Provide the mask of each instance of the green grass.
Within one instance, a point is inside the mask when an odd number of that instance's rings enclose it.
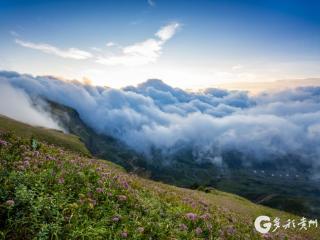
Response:
[[[53,144],[57,146],[63,147],[69,150],[81,153],[91,155],[85,146],[82,142],[81,142],[77,136],[69,134],[65,134],[62,132],[57,130],[31,126],[27,124],[22,123],[9,118],[2,115],[0,115],[0,130],[5,131],[10,131],[22,137],[26,138],[30,138],[33,136],[39,140],[45,142],[49,144]]]
[[[89,158],[86,154],[75,152],[73,148],[70,150],[36,140],[36,144],[31,144],[30,138],[23,134],[21,139],[17,131],[13,134],[0,132],[0,239],[161,239],[231,239],[235,240],[258,239],[316,239],[320,232],[316,230],[301,231],[281,231],[264,237],[254,231],[253,222],[256,217],[262,214],[285,219],[298,217],[280,211],[254,204],[239,196],[214,190],[207,193],[188,189],[180,188],[141,178],[135,175],[126,173],[121,167],[107,161]]]

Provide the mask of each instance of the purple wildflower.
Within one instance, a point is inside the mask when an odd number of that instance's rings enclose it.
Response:
[[[25,170],[25,167],[23,165],[19,165],[18,168],[18,170],[23,171]]]
[[[88,200],[92,206],[95,206],[97,203],[98,202],[94,199],[89,198]]]
[[[123,195],[119,195],[117,196],[118,200],[122,202],[127,200],[127,196]]]
[[[281,232],[278,232],[274,235],[279,239],[288,239],[287,235]],[[301,238],[297,238],[297,240],[299,239],[303,239]]]
[[[210,214],[208,213],[206,213],[200,216],[200,218],[204,220],[209,220],[210,218]]]
[[[128,233],[125,231],[121,233],[121,237],[126,238],[128,237]]]
[[[185,224],[179,224],[179,228],[181,231],[185,231],[189,229],[188,228]]]
[[[187,213],[186,215],[187,219],[192,220],[190,221],[195,221],[197,218],[197,214],[193,213]]]
[[[47,155],[46,158],[47,160],[54,161],[55,159],[55,158],[49,155]]]
[[[103,193],[104,191],[104,189],[102,188],[96,188],[96,192],[99,193]]]
[[[60,177],[58,180],[59,185],[60,184],[63,184],[65,181],[63,177]]]
[[[266,239],[266,240],[272,239],[272,235],[270,233],[263,234],[263,239]],[[284,238],[281,238],[281,239],[284,239]],[[279,238],[280,239],[280,238]]]
[[[114,216],[112,219],[113,222],[119,222],[121,218],[118,216]]]
[[[126,189],[130,188],[129,187],[129,183],[128,185],[127,181],[122,181],[122,186]]]
[[[30,162],[27,160],[26,160],[23,162],[24,166],[25,168],[26,166],[26,168],[30,166]]]
[[[226,234],[231,236],[235,234],[236,232],[236,228],[235,230],[234,226],[228,226],[225,230]]]
[[[40,153],[39,151],[34,151],[33,156],[38,157],[39,157]]]
[[[13,207],[15,204],[14,200],[11,199],[6,201],[6,205],[7,205],[11,207]]]
[[[106,177],[105,178],[111,175],[111,173],[109,172],[104,172],[103,174],[102,172],[102,177]]]
[[[7,142],[3,140],[0,140],[0,146],[6,146],[7,144]]]
[[[201,235],[203,231],[202,230],[200,227],[197,227],[195,230],[195,232],[197,235]]]

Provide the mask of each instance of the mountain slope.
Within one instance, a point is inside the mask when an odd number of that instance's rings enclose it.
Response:
[[[320,183],[308,179],[310,175],[306,172],[296,172],[291,168],[294,166],[299,169],[306,169],[306,167],[296,165],[300,162],[294,156],[277,160],[278,166],[273,165],[255,166],[255,168],[250,168],[242,166],[240,162],[241,154],[234,152],[229,152],[224,154],[224,161],[229,162],[229,167],[220,169],[214,165],[209,163],[200,163],[194,159],[191,149],[182,148],[168,159],[163,159],[162,154],[154,150],[152,154],[152,159],[149,159],[131,149],[122,142],[110,136],[98,134],[84,123],[77,112],[73,109],[53,102],[49,102],[51,114],[62,124],[67,131],[78,136],[94,156],[104,159],[107,159],[124,167],[129,171],[151,179],[179,186],[197,189],[202,189],[205,187],[213,187],[225,191],[240,195],[254,202],[258,202],[264,205],[283,210],[299,215],[303,215],[311,217],[316,217],[320,215]]]
[[[52,115],[58,122],[62,124],[67,131],[78,136],[94,156],[104,159],[107,159],[124,167],[129,171],[150,178],[179,186],[188,187],[192,186],[196,183],[201,183],[202,185],[209,184],[213,175],[216,175],[217,171],[216,167],[211,164],[200,164],[194,161],[192,154],[189,150],[183,149],[170,159],[170,164],[164,163],[162,156],[155,150],[153,153],[153,159],[149,159],[133,150],[124,143],[113,137],[100,134],[98,134],[84,123],[77,112],[73,109],[51,101],[49,101],[50,109]]]
[[[14,120],[5,116],[0,115],[0,131],[9,131],[13,132],[18,135],[25,138],[30,138],[33,136],[42,141],[44,141],[50,144],[54,144],[61,147],[65,147],[67,149],[85,154],[90,155],[90,154],[86,147],[80,140],[78,136],[70,134],[65,134],[60,131],[52,129],[47,129],[40,127],[36,127],[23,123]]]
[[[273,217],[279,217],[284,220],[291,218],[299,219],[298,217],[252,203],[240,197],[211,189],[207,189],[207,193],[175,187],[141,178],[131,174],[127,174],[123,169],[107,161],[89,158],[84,155],[55,146],[43,143],[31,144],[29,138],[17,138],[16,134],[10,134],[3,132],[0,135],[0,235],[2,239],[157,239],[219,239],[262,239],[260,235],[253,230],[253,220],[260,215],[267,215]],[[320,232],[314,229],[306,231],[284,231],[283,229],[273,234],[264,236],[265,239],[316,239]],[[47,131],[49,137],[52,132]],[[44,135],[47,130],[43,129]]]
[[[138,166],[140,166],[140,171],[144,169],[142,167],[145,159],[134,151],[130,149],[124,144],[112,137],[103,135],[97,133],[83,122],[80,117],[77,111],[73,109],[51,101],[48,102],[50,106],[49,110],[51,111],[52,117],[56,119],[67,131],[79,137],[93,155],[98,158],[107,159],[113,162],[121,165],[127,169],[131,171],[138,171]]]

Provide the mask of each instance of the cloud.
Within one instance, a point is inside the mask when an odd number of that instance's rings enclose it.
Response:
[[[38,103],[37,108],[32,102],[28,95],[21,90],[14,88],[10,85],[4,81],[0,80],[0,94],[1,98],[0,105],[0,114],[29,124],[45,127],[49,128],[62,130],[62,128],[43,110]],[[45,104],[42,101],[41,104]]]
[[[162,53],[163,45],[174,36],[181,24],[174,22],[163,27],[157,32],[155,34],[155,38],[149,38],[144,41],[123,47],[116,43],[112,42],[109,42],[105,45],[108,47],[112,47],[116,46],[121,49],[121,53],[117,55],[106,56],[108,57],[94,55],[89,52],[75,48],[71,48],[64,50],[48,44],[44,43],[35,43],[24,41],[19,39],[15,39],[15,42],[21,46],[41,51],[45,53],[50,54],[64,58],[74,59],[79,60],[94,58],[97,63],[105,65],[113,66],[117,65],[134,66],[143,65],[156,62]],[[92,50],[96,52],[102,52],[100,48],[95,47],[91,47]]]
[[[179,23],[172,23],[165,26],[160,29],[155,35],[158,38],[150,38],[142,42],[139,42],[128,46],[122,47],[122,53],[119,55],[104,57],[98,57],[96,62],[101,64],[114,66],[115,65],[135,66],[148,64],[153,63],[159,58],[162,53],[162,49],[164,44],[175,35],[176,32],[180,25]]]
[[[128,66],[143,65],[150,63],[154,63],[160,55],[161,53],[161,48],[162,50],[161,44],[157,41],[153,39],[148,39],[146,41],[125,47],[122,50],[123,54],[118,56],[113,56],[105,58],[98,58],[96,62],[107,65],[124,65]]]
[[[107,42],[106,45],[108,47],[112,47],[116,45],[114,42]]]
[[[154,0],[147,0],[148,4],[152,7],[154,7],[156,4]]]
[[[265,93],[255,96],[251,96],[242,91],[230,91],[212,88],[197,92],[188,92],[177,88],[173,88],[159,80],[154,79],[135,86],[129,86],[120,90],[86,85],[76,81],[68,82],[49,77],[34,77],[11,72],[0,72],[0,77],[16,89],[22,89],[30,96],[44,96],[48,99],[70,107],[76,109],[82,120],[98,133],[112,136],[153,160],[153,150],[157,149],[168,160],[172,156],[182,150],[190,150],[194,161],[224,165],[227,153],[236,152],[238,158],[247,166],[265,162],[277,163],[280,159],[299,162],[315,168],[320,167],[320,87],[304,87],[273,93]],[[0,95],[1,103],[4,97]],[[7,102],[11,97],[5,97]]]
[[[90,53],[76,48],[71,48],[64,50],[58,48],[54,46],[44,43],[35,43],[24,41],[17,39],[14,41],[21,46],[41,51],[45,53],[50,54],[64,58],[80,60],[89,59],[87,58],[91,58],[94,56]]]
[[[176,22],[174,23],[172,23],[161,28],[155,35],[160,38],[162,42],[166,42],[168,40],[173,37],[177,30],[180,26],[180,24]]]
[[[91,47],[90,49],[97,52],[102,52],[102,49],[100,48],[95,47]]]

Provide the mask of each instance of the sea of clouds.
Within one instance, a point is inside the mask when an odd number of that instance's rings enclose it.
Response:
[[[247,92],[239,91],[229,91],[221,89],[206,89],[200,92],[189,92],[177,88],[173,88],[159,80],[150,80],[135,87],[131,86],[121,89],[116,89],[87,85],[77,81],[63,81],[50,76],[36,77],[29,75],[3,71],[0,75],[0,114],[4,114],[21,121],[52,128],[60,128],[42,108],[35,108],[32,102],[40,97],[68,106],[77,110],[82,120],[97,132],[115,137],[139,152],[149,156],[151,149],[157,148],[164,154],[171,154],[184,147],[188,147],[192,149],[195,161],[209,161],[220,165],[223,161],[222,153],[231,150],[235,150],[255,161],[263,161],[291,155],[298,156],[300,160],[307,164],[318,167],[320,162],[320,87],[305,87],[251,96]]]

